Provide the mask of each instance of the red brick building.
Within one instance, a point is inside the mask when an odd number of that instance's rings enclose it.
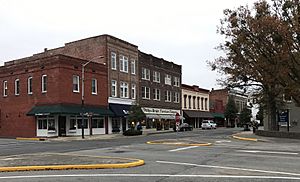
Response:
[[[108,101],[110,109],[114,112],[114,116],[109,124],[109,134],[113,128],[119,128],[122,132],[128,128],[128,121],[126,120],[126,116],[131,105],[138,103],[139,87],[138,52],[138,47],[135,45],[110,35],[103,34],[105,35],[96,36],[67,43],[62,47],[45,51],[34,55],[36,57],[47,55],[60,54],[68,55],[74,57],[87,60],[92,60],[98,63],[103,63],[107,65],[108,85]]]
[[[4,66],[0,67],[0,86],[1,90],[0,103],[0,135],[8,137],[45,137],[71,135],[80,135],[81,133],[81,86],[81,65],[88,61],[63,55],[44,56],[35,57],[34,56],[24,59],[6,62]],[[108,109],[107,66],[103,64],[92,63],[86,66],[85,73],[85,112],[93,114],[89,122],[86,116],[84,123],[86,134],[94,133],[95,134],[103,134],[108,133],[108,116],[113,115]]]

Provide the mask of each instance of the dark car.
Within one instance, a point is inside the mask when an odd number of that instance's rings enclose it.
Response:
[[[193,126],[188,124],[189,123],[181,123],[183,124],[179,125],[179,131],[192,131],[193,130]],[[176,131],[176,126],[172,129],[175,131]]]

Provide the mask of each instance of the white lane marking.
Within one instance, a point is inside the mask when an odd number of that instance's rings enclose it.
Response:
[[[237,152],[253,153],[260,153],[275,154],[280,154],[293,155],[297,155],[300,153],[285,152],[270,151],[266,151],[252,150],[237,150]]]
[[[243,168],[233,167],[219,166],[207,165],[203,165],[188,163],[173,162],[167,161],[155,161],[159,163],[170,164],[182,165],[191,166],[201,167],[208,168],[214,168],[221,169],[236,170],[245,171],[256,172],[265,173],[274,174],[289,175],[296,176],[300,176],[300,174],[298,173],[291,173],[287,172],[273,171],[261,170],[255,169]]]
[[[169,150],[169,152],[174,152],[184,150],[195,148],[200,147],[198,146],[188,146],[190,147],[177,148],[178,149]]]
[[[232,141],[228,140],[218,140],[220,141],[216,141],[216,143],[230,143]]]
[[[0,177],[0,179],[10,179],[39,178],[49,178],[76,177],[177,177],[188,178],[186,177],[195,178],[225,178],[252,179],[277,179],[296,180],[300,180],[300,177],[296,177],[278,176],[244,176],[224,175],[189,175],[159,174],[72,174],[68,175],[43,175],[23,176],[8,176]]]

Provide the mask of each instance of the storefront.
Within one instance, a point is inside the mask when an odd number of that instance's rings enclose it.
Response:
[[[29,116],[35,116],[36,120],[36,133],[37,137],[45,137],[68,136],[73,136],[82,135],[82,107],[79,105],[68,105],[59,104],[55,105],[51,105],[35,106],[26,114]],[[108,134],[111,129],[111,125],[109,121],[109,117],[113,116],[113,114],[109,109],[102,107],[98,106],[85,106],[84,109],[83,126],[85,135],[102,134]]]
[[[110,109],[114,114],[112,118],[112,131],[113,133],[117,133],[121,131],[124,131],[129,128],[129,124],[127,118],[127,116],[129,112],[131,105],[120,104],[110,103],[109,106]]]
[[[142,110],[146,116],[146,120],[141,124],[143,125],[147,128],[155,128],[158,130],[167,130],[171,128],[172,129],[175,125],[175,117],[176,113],[180,113],[180,110],[164,109],[159,108],[141,107]],[[183,119],[183,117],[180,118]]]
[[[186,119],[186,122],[193,126],[195,128],[200,128],[201,126],[202,121],[206,119],[213,119],[213,117],[211,113],[210,112],[200,111],[187,110],[183,110],[183,114]]]

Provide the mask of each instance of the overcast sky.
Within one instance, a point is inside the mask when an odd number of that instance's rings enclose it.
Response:
[[[217,45],[223,41],[222,37],[216,33],[217,28],[223,15],[223,10],[227,8],[232,9],[242,5],[251,5],[257,0],[211,0],[207,1],[201,0],[0,0],[0,66],[3,62],[19,58],[30,56],[35,53],[41,52],[45,48],[51,49],[61,46],[68,42],[103,34],[109,34],[129,42],[138,46],[139,50],[178,64],[182,65],[182,82],[191,85],[198,85],[203,89],[220,88],[216,83],[217,73],[211,71],[206,62],[208,60],[212,60],[222,54],[222,53],[214,49]]]

